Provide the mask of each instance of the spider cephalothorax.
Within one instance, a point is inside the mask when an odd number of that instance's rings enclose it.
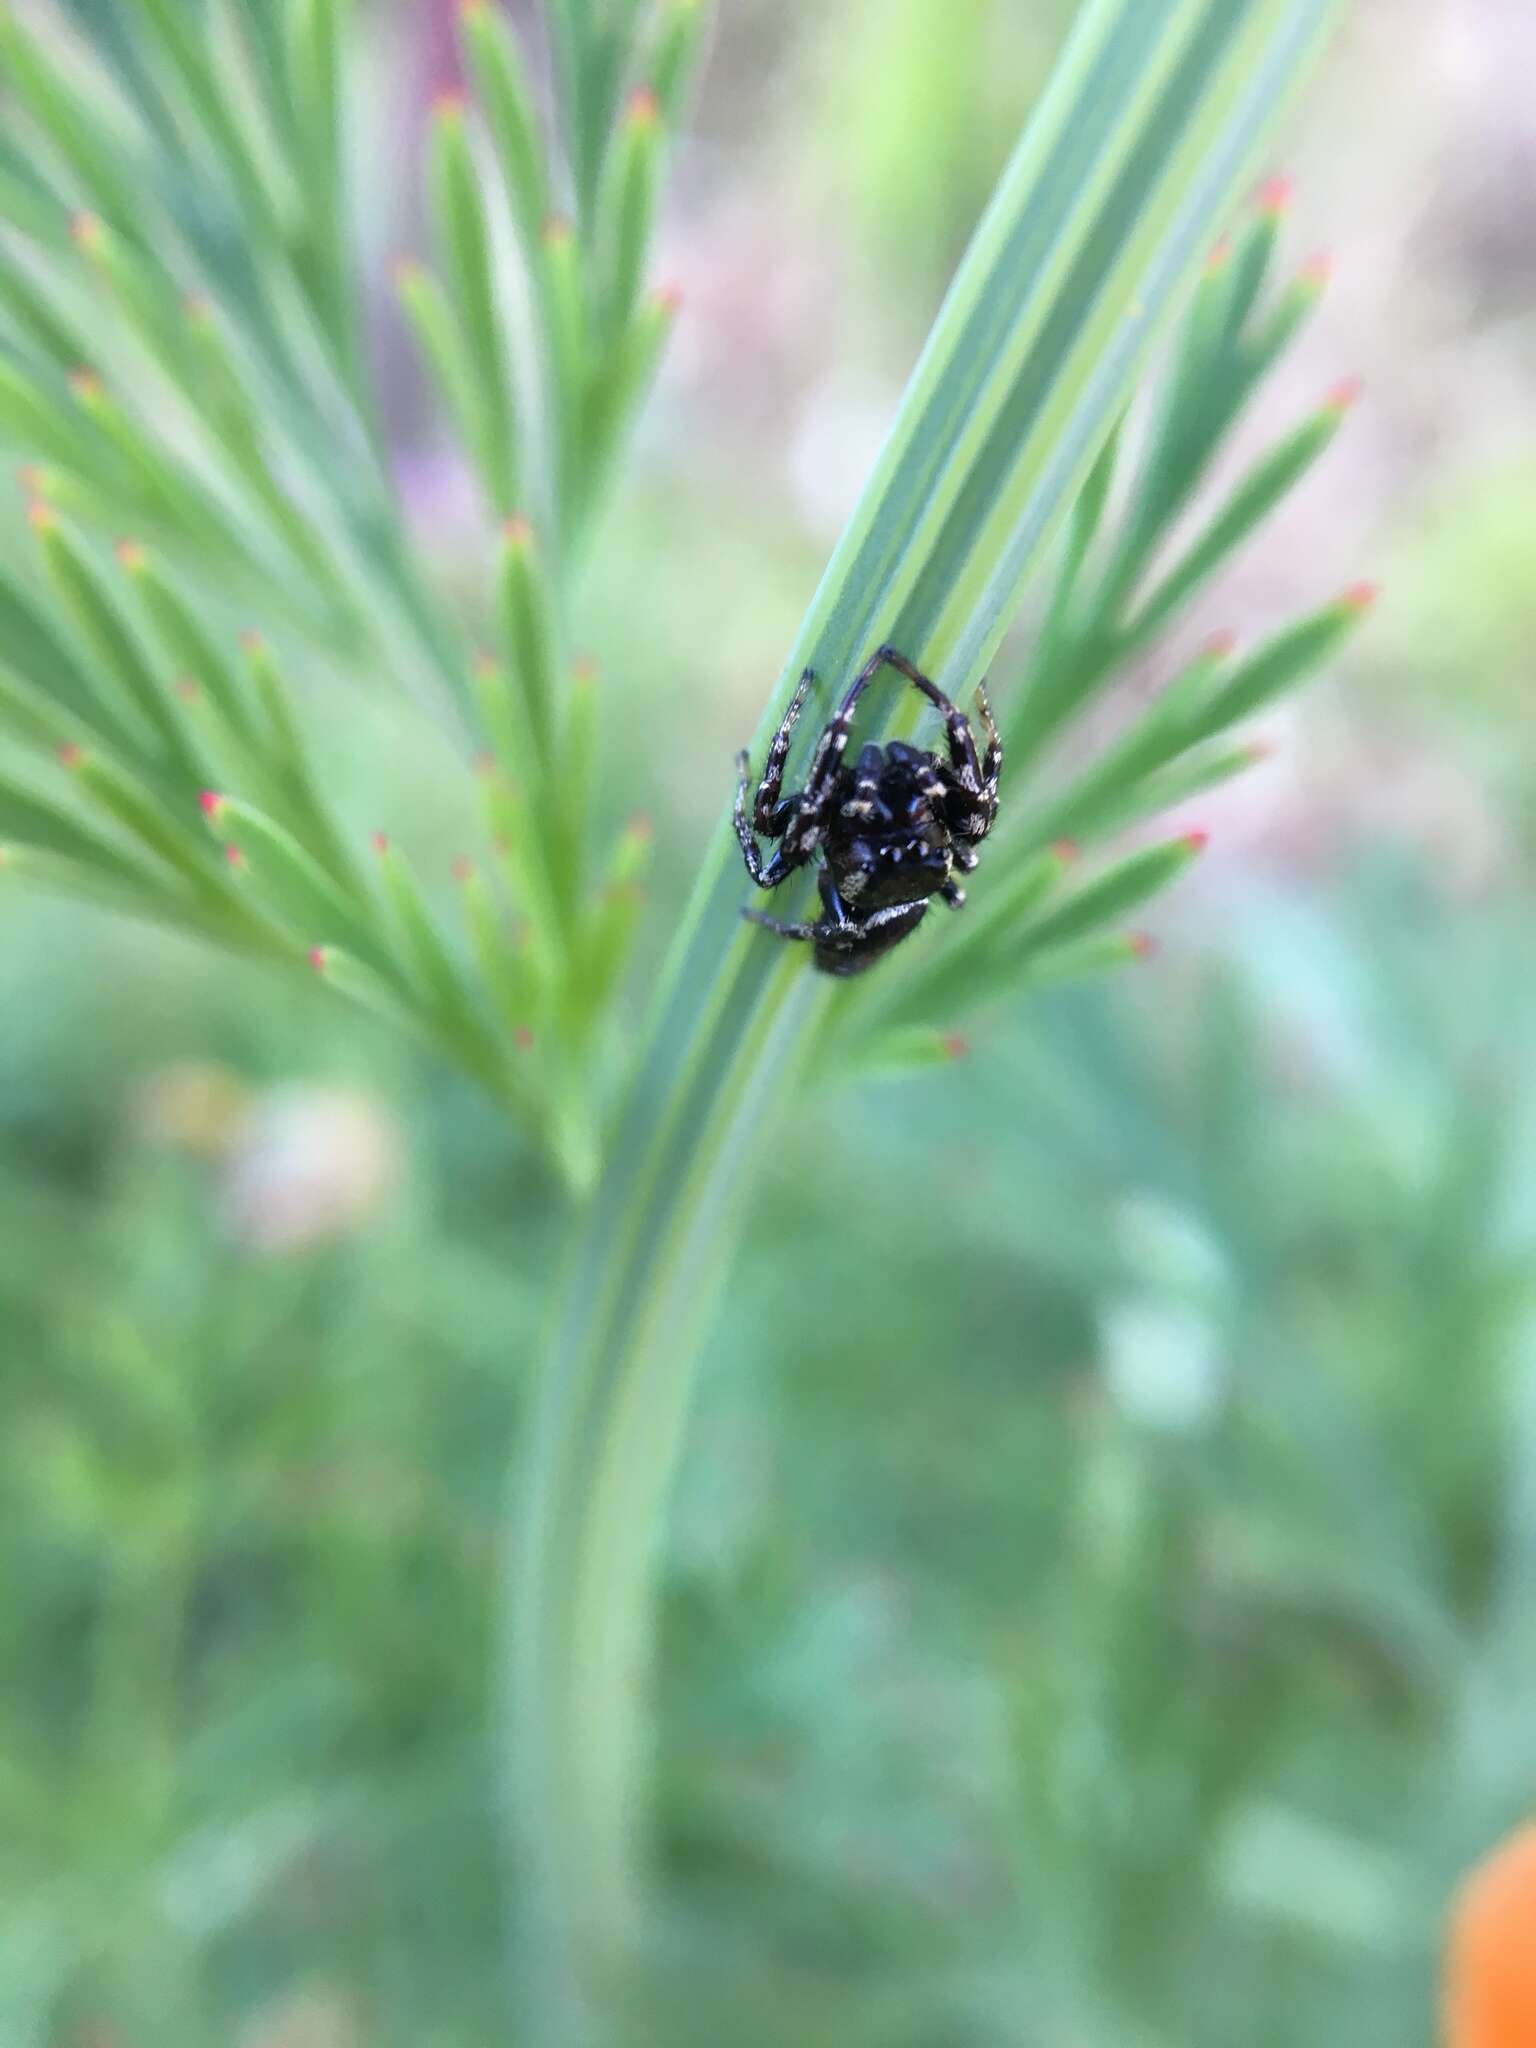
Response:
[[[744,914],[783,937],[814,942],[814,962],[825,972],[847,977],[865,969],[918,927],[935,893],[957,909],[965,897],[953,874],[977,866],[976,847],[995,821],[1002,746],[983,687],[978,685],[977,704],[988,744],[980,760],[968,718],[901,653],[882,646],[855,678],[817,744],[802,791],[781,795],[785,763],[795,726],[815,677],[806,670],[772,744],[751,812],[747,809],[750,757],[740,754],[735,823],[748,871],[759,886],[770,890],[820,855],[819,889],[825,916],[815,923],[786,923],[752,910]],[[891,666],[924,694],[945,718],[948,760],[901,742],[866,745],[850,768],[844,759],[856,703],[882,666]],[[757,843],[758,834],[777,843],[765,859]]]

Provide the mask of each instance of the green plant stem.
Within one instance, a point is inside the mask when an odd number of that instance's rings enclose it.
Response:
[[[658,1549],[703,1334],[722,1287],[769,1117],[811,1046],[829,996],[797,953],[740,924],[745,887],[733,837],[724,828],[710,850],[604,1171],[571,1261],[519,1501],[512,1621],[513,1801],[524,1865],[520,1890],[540,2038],[555,2044],[606,2039],[605,2013],[633,2008],[648,1668]],[[1088,7],[958,275],[871,483],[834,558],[757,737],[757,757],[802,664],[839,677],[882,638],[906,648],[958,698],[991,659],[1037,551],[1066,509],[1125,404],[1147,345],[1203,254],[1271,112],[1321,38],[1328,0],[1097,0]]]

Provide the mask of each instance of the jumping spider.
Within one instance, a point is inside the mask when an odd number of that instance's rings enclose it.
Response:
[[[988,745],[980,761],[969,721],[956,705],[904,655],[883,645],[856,676],[816,746],[803,791],[780,796],[785,764],[795,726],[816,675],[807,668],[770,748],[751,814],[747,809],[750,757],[741,753],[734,819],[748,872],[760,888],[773,889],[821,852],[818,881],[824,916],[816,923],[786,923],[751,909],[743,914],[782,937],[813,942],[815,967],[840,977],[861,973],[919,926],[935,893],[956,909],[966,900],[952,873],[977,867],[976,847],[994,825],[1003,748],[983,686],[977,686],[977,704]],[[899,741],[865,745],[851,769],[843,764],[856,703],[873,678],[886,665],[896,670],[932,702],[945,718],[948,761]],[[765,860],[757,834],[778,842]]]

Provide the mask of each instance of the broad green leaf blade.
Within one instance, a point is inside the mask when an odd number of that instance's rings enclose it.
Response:
[[[1026,577],[1124,408],[1146,351],[1208,247],[1270,119],[1328,25],[1331,0],[1091,0],[961,267],[864,495],[829,566],[757,735],[756,761],[803,665],[817,669],[825,693],[881,640],[892,640],[958,696],[979,677],[1007,626]],[[708,852],[568,1284],[526,1485],[516,1642],[517,1803],[537,1906],[532,1944],[551,2039],[574,2030],[593,1986],[634,1954],[634,1784],[644,1749],[644,1669],[653,1537],[675,1466],[700,1337],[717,1297],[764,1121],[801,1062],[827,996],[797,954],[738,919],[749,886],[725,824]]]

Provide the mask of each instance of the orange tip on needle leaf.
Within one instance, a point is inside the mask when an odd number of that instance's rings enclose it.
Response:
[[[684,295],[677,285],[669,283],[655,288],[651,295],[653,302],[660,311],[669,316],[675,317],[683,305]]]
[[[450,120],[462,118],[468,105],[467,96],[461,88],[450,87],[440,91],[433,97],[432,106],[433,113],[441,120]]]
[[[1181,843],[1191,854],[1197,854],[1203,851],[1209,843],[1209,832],[1204,829],[1195,829],[1181,835]]]
[[[562,214],[550,215],[543,223],[540,232],[540,237],[545,246],[561,246],[569,243],[573,237],[573,229],[570,220]]]
[[[327,948],[323,946],[316,946],[310,950],[307,956],[309,965],[318,973],[323,973],[327,970],[329,963],[329,953]]]
[[[58,524],[58,516],[53,507],[38,499],[28,506],[26,515],[29,523],[37,532],[46,533],[55,530]]]
[[[382,831],[377,831],[372,836],[371,844],[375,852],[381,856],[387,855],[390,847],[390,842],[387,834]]]
[[[1235,651],[1238,645],[1238,635],[1232,629],[1221,629],[1209,636],[1205,643],[1202,651],[1207,658],[1220,660],[1230,657]]]
[[[526,516],[521,514],[514,514],[503,523],[503,538],[509,546],[525,548],[532,544],[533,538],[533,528]]]
[[[70,373],[68,381],[71,389],[78,398],[87,401],[100,397],[103,389],[102,380],[96,371],[87,366],[77,368]]]
[[[455,858],[451,867],[451,873],[454,880],[464,885],[474,879],[476,872],[475,862],[469,857],[461,855]]]
[[[1076,860],[1080,854],[1079,844],[1071,838],[1060,838],[1051,843],[1049,850],[1059,863],[1068,864]]]
[[[147,553],[142,543],[129,539],[124,539],[117,543],[115,550],[116,556],[121,566],[132,573],[146,566]]]
[[[225,799],[221,794],[210,790],[206,790],[200,793],[199,802],[203,814],[210,819],[216,819],[224,807]]]
[[[1298,273],[1297,281],[1304,289],[1316,291],[1324,288],[1331,278],[1333,266],[1332,257],[1327,252],[1317,252],[1305,262]]]
[[[1230,261],[1232,250],[1231,238],[1224,234],[1211,248],[1206,261],[1206,274],[1218,274]]]
[[[197,681],[190,677],[183,677],[177,681],[175,686],[178,697],[189,704],[199,701],[202,692]]]
[[[239,636],[239,644],[247,654],[255,655],[263,651],[265,644],[264,636],[258,629],[250,628],[241,632]]]
[[[636,813],[628,821],[625,829],[628,836],[638,842],[647,842],[652,838],[654,829],[650,816],[645,813]]]
[[[518,1026],[514,1032],[514,1043],[520,1051],[530,1051],[534,1044],[534,1036],[531,1030],[525,1026]]]
[[[242,849],[232,842],[225,845],[225,856],[230,867],[238,870],[245,865],[245,855]]]
[[[942,1049],[951,1060],[958,1060],[967,1057],[970,1050],[970,1043],[967,1037],[959,1032],[949,1032],[942,1037]]]
[[[1277,218],[1285,214],[1290,208],[1294,195],[1293,181],[1286,175],[1276,175],[1266,180],[1259,188],[1255,202],[1257,210],[1264,215]]]
[[[65,742],[57,748],[57,757],[62,766],[70,770],[77,769],[83,758],[83,751],[79,744],[72,742]]]
[[[1347,412],[1358,402],[1363,390],[1362,380],[1356,376],[1341,380],[1329,391],[1324,402],[1324,409],[1341,415]]]
[[[1344,591],[1338,601],[1344,608],[1359,613],[1365,613],[1375,605],[1380,594],[1379,586],[1368,581],[1359,581]]]
[[[660,102],[654,90],[647,86],[639,86],[630,95],[627,108],[629,121],[636,124],[647,124],[658,120],[661,111]]]
[[[1132,957],[1142,960],[1153,958],[1157,951],[1157,941],[1149,934],[1142,932],[1128,934],[1127,944]]]

